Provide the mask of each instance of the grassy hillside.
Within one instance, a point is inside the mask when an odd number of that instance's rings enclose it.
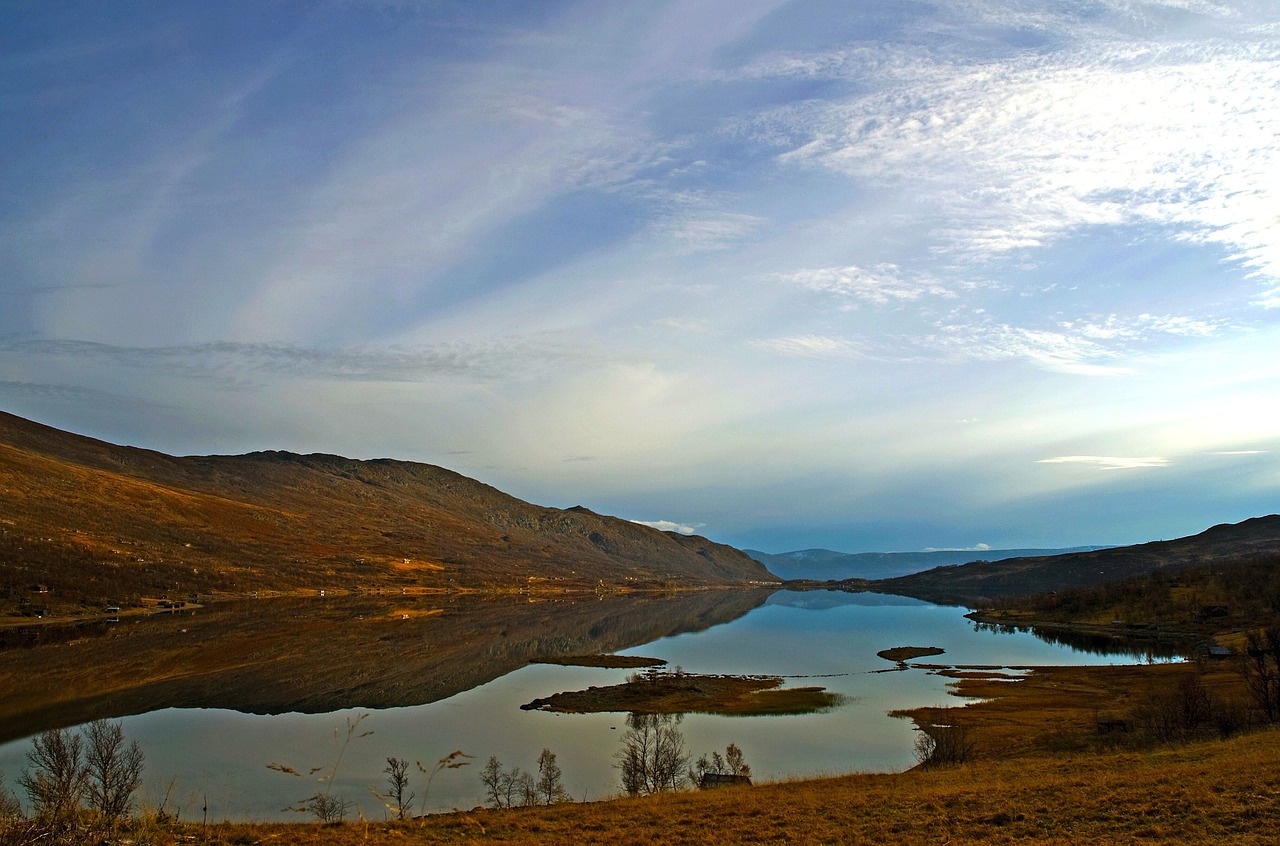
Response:
[[[1280,554],[1280,515],[1270,515],[1232,524],[1218,525],[1192,537],[1114,548],[1044,557],[1017,558],[995,562],[979,561],[957,566],[941,567],[902,577],[878,581],[865,585],[873,590],[908,595],[933,601],[975,605],[988,604],[1000,599],[1081,588],[1156,572],[1174,574],[1191,567],[1214,562]]]
[[[438,467],[394,460],[359,461],[333,456],[265,452],[239,456],[174,457],[72,435],[0,412],[0,615],[19,611],[18,602],[60,610],[123,603],[138,597],[203,593],[242,595],[255,591],[501,588],[584,588],[606,583],[618,586],[740,584],[776,581],[762,565],[730,547],[595,514],[585,508],[555,509],[528,504],[482,483]],[[38,585],[49,591],[32,596]]]
[[[1017,549],[974,551],[944,550],[905,552],[878,552],[846,553],[823,549],[809,549],[773,554],[747,549],[746,553],[766,566],[776,575],[783,579],[831,581],[853,578],[862,579],[884,579],[893,578],[937,567],[962,564],[978,560],[999,561],[1011,558],[1039,557],[1097,550],[1105,547],[1088,546],[1063,549]]]

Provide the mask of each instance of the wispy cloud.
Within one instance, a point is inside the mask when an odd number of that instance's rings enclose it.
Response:
[[[836,337],[813,335],[802,335],[753,341],[751,346],[764,351],[783,355],[822,358],[861,358],[866,356],[867,350],[866,346],[848,339]]]
[[[1078,464],[1093,465],[1105,470],[1117,470],[1164,467],[1171,463],[1169,459],[1155,456],[1135,457],[1073,455],[1042,459],[1036,462],[1043,464]]]
[[[697,210],[662,219],[654,228],[655,234],[672,242],[672,253],[681,254],[725,250],[743,241],[767,223],[766,219],[758,216],[736,213]]]
[[[631,522],[657,529],[666,532],[674,532],[686,535],[692,535],[697,533],[699,529],[703,528],[705,524],[698,523],[692,524],[687,524],[666,520],[647,521],[639,520],[631,520]]]
[[[87,359],[135,368],[155,368],[185,376],[223,378],[251,374],[356,382],[417,382],[443,378],[490,380],[524,376],[569,363],[600,363],[611,359],[606,354],[545,339],[515,337],[484,342],[442,344],[430,347],[330,349],[279,344],[251,344],[226,342],[160,347],[134,347],[68,340],[0,340],[0,350],[18,356],[52,359]]]
[[[154,402],[143,397],[128,397],[118,394],[83,386],[53,383],[7,380],[0,380],[0,396],[11,398],[21,397],[27,399],[50,400],[69,404],[88,405],[99,408],[128,406],[133,408],[144,407],[153,409],[165,407],[162,403]]]
[[[937,248],[971,260],[987,262],[1015,250],[1042,247],[1083,226],[1142,222],[1168,226],[1174,237],[1221,246],[1230,256],[1265,277],[1280,279],[1280,230],[1274,180],[1266,175],[1280,170],[1280,102],[1272,95],[1280,83],[1280,49],[1273,40],[1245,30],[1236,42],[1206,40],[1164,44],[1076,41],[1069,49],[997,60],[950,59],[909,53],[882,61],[897,72],[882,78],[884,89],[847,99],[784,107],[763,115],[757,123],[761,139],[785,146],[783,165],[822,167],[863,181],[914,193],[920,201],[921,214],[933,214]]]
[[[956,360],[1021,360],[1048,370],[1085,376],[1112,376],[1132,373],[1130,368],[1118,362],[1119,354],[1084,334],[1050,330],[1025,328],[1001,323],[955,323],[943,326],[940,331],[925,337],[920,341],[922,348],[932,348]]]
[[[920,273],[910,274],[894,263],[881,263],[869,268],[853,266],[806,269],[776,276],[779,280],[811,290],[878,305],[884,305],[894,301],[914,301],[926,296],[949,298],[955,297],[954,283],[949,285],[930,274]]]
[[[1076,332],[1085,337],[1103,341],[1111,340],[1142,341],[1159,334],[1190,337],[1209,337],[1234,326],[1224,319],[1205,319],[1168,315],[1159,316],[1144,313],[1132,318],[1112,315],[1100,320],[1065,321],[1061,325],[1064,330]]]

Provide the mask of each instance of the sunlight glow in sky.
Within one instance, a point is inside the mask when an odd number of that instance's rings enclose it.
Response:
[[[282,449],[438,463],[540,504],[587,508],[772,552],[819,546],[848,551],[1134,543],[1280,511],[1280,10],[1271,0],[979,0],[528,2],[493,0],[314,0],[195,3],[0,1],[0,408],[75,432],[178,454]]]

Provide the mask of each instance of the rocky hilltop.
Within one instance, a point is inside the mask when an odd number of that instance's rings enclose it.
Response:
[[[578,507],[561,509],[536,506],[439,466],[386,459],[363,461],[330,455],[259,452],[245,455],[177,457],[75,435],[0,412],[0,615],[27,606],[62,602],[121,603],[140,596],[316,591],[499,589],[736,585],[778,581],[763,565],[733,548],[698,537],[668,533]]]

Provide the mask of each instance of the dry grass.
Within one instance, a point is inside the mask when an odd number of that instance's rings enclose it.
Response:
[[[1090,844],[1274,844],[1280,825],[1280,733],[1272,731],[1231,740],[1142,752],[1028,757],[969,765],[949,770],[879,775],[853,775],[832,779],[508,811],[471,811],[400,824],[358,822],[334,826],[290,824],[223,825],[181,832],[202,844],[281,843],[320,846],[438,843],[578,844],[841,843],[943,844],[947,843]]]
[[[1126,738],[1098,736],[1097,722],[1100,717],[1128,718],[1153,691],[1168,690],[1183,675],[1196,672],[1214,699],[1224,703],[1243,701],[1246,696],[1240,675],[1232,661],[1202,665],[1182,664],[1038,668],[1016,682],[998,674],[949,671],[942,673],[954,678],[953,692],[976,703],[954,708],[921,707],[900,713],[920,724],[963,725],[970,731],[982,758],[1007,758],[1057,751],[1083,751],[1103,745],[1115,745]]]

